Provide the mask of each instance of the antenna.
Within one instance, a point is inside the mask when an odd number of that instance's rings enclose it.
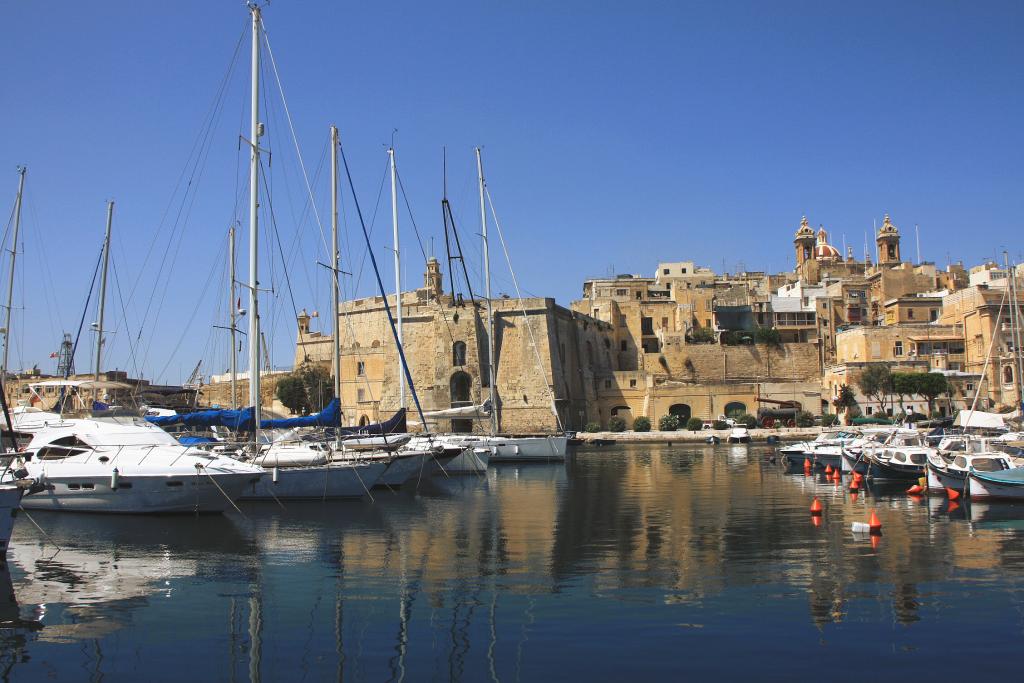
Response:
[[[915,223],[916,250],[917,252],[917,263],[919,264],[922,262],[921,259],[920,238],[919,231],[919,225]]]

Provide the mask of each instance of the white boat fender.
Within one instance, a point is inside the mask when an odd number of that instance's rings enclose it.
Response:
[[[110,486],[111,490],[117,490],[119,482],[119,471],[116,467],[112,470],[110,482]]]
[[[519,453],[520,455],[520,447],[517,443],[515,446],[514,444],[514,453],[518,455]]]
[[[871,528],[868,523],[860,522],[852,522],[852,532],[856,534],[871,534]]]
[[[272,470],[272,481],[275,485],[278,481],[278,467],[274,466]]]

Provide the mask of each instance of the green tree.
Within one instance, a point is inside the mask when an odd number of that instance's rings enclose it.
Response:
[[[801,427],[810,427],[814,425],[814,416],[810,413],[806,411],[799,411],[795,417],[796,426]]]
[[[754,416],[747,413],[743,413],[735,417],[736,422],[750,429],[757,427],[757,420]]]
[[[858,386],[864,395],[877,401],[882,412],[886,413],[886,407],[893,390],[893,383],[892,374],[887,363],[873,363],[867,365],[857,380]]]
[[[715,340],[715,336],[713,330],[708,327],[693,327],[689,334],[689,341],[696,344],[713,343]]]
[[[950,383],[945,375],[938,373],[926,373],[920,375],[917,388],[917,393],[925,398],[929,407],[929,414],[935,413],[934,402],[936,398],[945,393],[951,391]]]
[[[702,430],[703,426],[703,420],[697,417],[692,417],[687,421],[686,426],[687,430],[692,431],[698,431]]]
[[[659,420],[659,431],[674,431],[678,430],[680,425],[678,416],[672,414],[668,414],[662,416]]]
[[[645,416],[639,416],[634,419],[632,429],[635,432],[649,432],[651,429],[651,423],[649,418]]]
[[[757,327],[754,333],[754,339],[756,343],[769,345],[770,346],[779,346],[781,343],[781,335],[777,329],[770,327]]]
[[[278,381],[276,389],[276,396],[287,409],[294,414],[303,414],[320,411],[334,397],[332,377],[327,369],[317,364],[305,363]]]
[[[840,387],[837,398],[833,402],[835,406],[843,412],[846,423],[849,424],[853,410],[857,405],[856,397],[854,392],[849,386],[844,384]]]
[[[918,393],[919,377],[921,377],[921,373],[909,373],[897,372],[891,374],[892,382],[892,391],[898,398],[901,411],[906,412],[904,405],[904,398],[912,396]]]
[[[601,427],[599,423],[595,422],[589,422],[584,426],[584,431],[588,433],[593,433],[601,431]]]

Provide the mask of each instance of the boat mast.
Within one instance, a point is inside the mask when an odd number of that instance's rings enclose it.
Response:
[[[0,377],[6,378],[8,366],[8,357],[10,333],[10,328],[13,300],[13,291],[20,222],[24,185],[27,168],[18,166],[19,182],[15,205],[12,247],[10,251],[10,265],[6,307],[5,312],[5,321],[3,329],[4,338],[2,360],[0,367]]]
[[[1017,398],[1018,408],[1024,408],[1024,378],[1021,373],[1024,369],[1024,362],[1022,356],[1021,342],[1024,335],[1021,329],[1021,314],[1019,308],[1015,269],[1011,267],[1007,251],[1004,250],[1004,260],[1008,275],[1011,295],[1011,336],[1014,353],[1015,386],[1018,394]]]
[[[330,129],[331,147],[331,194],[332,210],[331,214],[332,240],[331,281],[333,326],[333,364],[334,368],[333,385],[335,398],[341,402],[341,380],[340,301],[338,281],[340,265],[338,219],[339,213],[338,178],[338,154],[339,144],[337,127],[331,125]],[[340,447],[340,430],[335,429],[336,443]]]
[[[254,441],[258,443],[258,432],[260,417],[260,357],[259,350],[260,338],[258,304],[258,197],[259,165],[259,138],[264,130],[258,119],[259,113],[260,7],[253,1],[249,6],[252,17],[251,74],[250,179],[249,229],[249,322],[248,341],[249,363],[249,403],[253,406],[254,416]]]
[[[236,237],[236,230],[233,225],[229,230],[229,299],[230,321],[230,342],[231,346],[230,361],[231,403],[232,409],[238,409],[237,374],[237,339],[236,341],[238,307],[236,303],[236,255],[235,251]]]
[[[103,251],[103,263],[101,275],[98,309],[96,352],[94,379],[98,382],[100,378],[102,350],[104,342],[104,325],[105,303],[111,240],[112,219],[114,202],[108,200],[105,237]]]
[[[390,147],[388,151],[390,170],[393,235],[393,244],[395,275],[396,307],[397,311],[397,337],[399,346],[403,343],[403,326],[400,251],[397,194],[395,155],[394,147]],[[401,354],[398,354],[399,405],[400,409],[406,407],[405,394],[404,369]]]
[[[479,193],[485,282],[485,294],[487,325],[488,363],[487,371],[491,406],[490,420],[491,434],[496,434],[498,429],[498,408],[496,399],[494,353],[493,317],[491,297],[491,284],[485,200],[485,182],[482,164],[481,150],[478,146],[475,151],[478,171]]]

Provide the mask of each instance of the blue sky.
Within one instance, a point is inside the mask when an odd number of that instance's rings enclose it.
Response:
[[[440,223],[441,149],[448,149],[449,193],[474,270],[479,271],[473,146],[483,145],[488,181],[523,289],[569,304],[586,278],[616,272],[653,273],[658,260],[693,260],[720,270],[792,268],[791,238],[803,214],[861,252],[865,231],[887,211],[905,234],[904,255],[914,256],[913,225],[920,224],[923,259],[975,263],[1005,248],[1019,255],[1024,106],[1024,6],[1019,3],[648,2],[366,3],[275,0],[263,14],[321,219],[327,222],[328,185],[324,157],[329,123],[339,125],[365,214],[374,215],[392,134],[412,212],[426,247],[444,256]],[[109,364],[164,381],[181,381],[202,357],[205,372],[222,372],[227,363],[224,323],[226,229],[236,218],[246,225],[244,159],[237,138],[247,132],[248,16],[242,1],[209,0],[161,6],[136,2],[7,4],[3,13],[0,169],[7,168],[6,212],[13,204],[18,163],[29,167],[11,356],[12,368],[37,364],[50,373],[62,331],[76,331],[102,238],[106,199],[115,198],[115,282],[108,301]],[[275,85],[267,89],[271,200],[297,306],[328,311],[328,281],[316,261],[325,259]],[[291,363],[295,327],[279,254],[268,251],[262,280],[276,289],[263,308],[274,365]],[[390,284],[390,217],[386,185],[373,228],[374,249]],[[404,208],[403,235],[408,287],[421,283],[422,258]],[[345,269],[357,274],[366,256],[347,201]],[[496,250],[496,292],[514,291]],[[89,365],[91,337],[85,332],[76,362]],[[373,293],[366,272],[347,292]],[[200,163],[192,146],[201,135]]]

